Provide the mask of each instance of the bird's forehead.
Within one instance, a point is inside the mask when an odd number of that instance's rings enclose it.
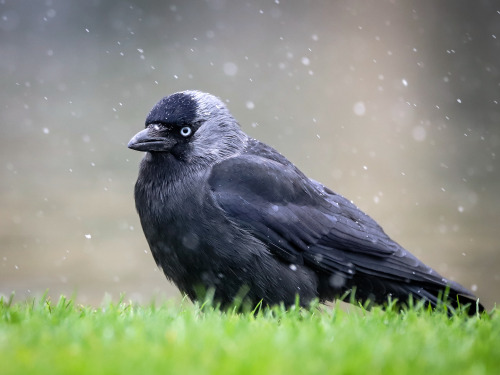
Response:
[[[192,123],[196,119],[198,106],[197,101],[190,95],[183,93],[176,93],[162,99],[152,108],[146,119],[146,125],[154,123],[158,123],[179,124],[179,125]]]

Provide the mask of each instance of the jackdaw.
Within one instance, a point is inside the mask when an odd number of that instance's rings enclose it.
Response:
[[[140,164],[138,179],[135,185],[135,202],[144,233],[155,261],[169,279],[192,300],[204,299],[208,290],[212,292],[214,301],[227,308],[238,298],[252,304],[292,306],[297,300],[305,306],[315,299],[325,302],[353,291],[356,302],[383,304],[390,298],[406,304],[410,296],[415,300],[423,300],[435,307],[446,292],[450,309],[470,303],[469,313],[484,310],[473,294],[462,286],[441,276],[391,239],[376,222],[349,201],[318,182],[307,177],[293,164],[273,148],[246,135],[221,100],[209,94],[197,91],[182,91],[161,99],[152,109],[146,118],[145,127],[130,140],[128,148],[146,153]]]

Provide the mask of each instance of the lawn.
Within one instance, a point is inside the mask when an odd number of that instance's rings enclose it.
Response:
[[[187,302],[145,306],[127,303],[106,304],[99,308],[77,305],[70,299],[62,297],[55,303],[45,298],[15,303],[10,299],[0,299],[0,371],[1,375],[14,374],[229,374],[410,374],[498,374],[500,370],[500,319],[496,310],[490,315],[468,317],[461,312],[450,317],[444,312],[432,312],[421,306],[399,312],[392,310],[386,311],[376,308],[369,312],[360,309],[320,308],[284,310],[280,308],[264,309],[256,313],[222,312],[216,309],[191,304]]]

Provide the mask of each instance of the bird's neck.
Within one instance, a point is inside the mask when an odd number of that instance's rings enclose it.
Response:
[[[197,133],[197,137],[192,143],[192,147],[189,154],[189,164],[194,165],[200,165],[211,166],[228,158],[239,155],[246,148],[248,141],[248,136],[242,131],[237,123],[233,120],[227,120],[221,121],[217,129],[221,131],[215,132],[209,129],[201,129]]]

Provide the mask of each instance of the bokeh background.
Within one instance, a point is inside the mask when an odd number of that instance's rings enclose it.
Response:
[[[310,176],[352,200],[380,223],[389,235],[435,269],[476,292],[489,308],[499,301],[500,275],[500,7],[496,1],[235,1],[226,0],[154,1],[0,0],[0,25],[1,119],[0,130],[0,294],[22,299],[47,293],[56,298],[59,294],[74,295],[80,303],[100,304],[103,299],[117,300],[123,292],[129,300],[147,303],[153,299],[180,298],[177,291],[156,268],[138,221],[132,195],[141,154],[125,148],[128,140],[142,128],[147,111],[163,96],[185,89],[204,90],[223,98],[246,132],[278,149]]]

